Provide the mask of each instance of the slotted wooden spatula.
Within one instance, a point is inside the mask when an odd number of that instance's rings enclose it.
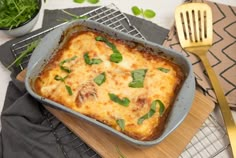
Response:
[[[206,54],[211,46],[212,45],[213,37],[212,14],[211,8],[207,4],[201,3],[187,3],[182,5],[181,5],[176,8],[175,15],[176,27],[180,43],[183,49],[198,56],[201,60],[207,72],[212,85],[216,95],[221,111],[228,134],[232,150],[234,156],[236,156],[236,126],[234,121],[228,104],[224,94],[223,89],[222,89],[215,73],[208,61]]]

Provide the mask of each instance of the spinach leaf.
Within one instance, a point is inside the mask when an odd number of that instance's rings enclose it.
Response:
[[[143,13],[144,17],[148,18],[152,18],[156,16],[156,14],[153,10],[149,9],[146,9],[146,11],[145,9]]]
[[[105,72],[102,73],[98,75],[98,76],[94,78],[94,82],[98,85],[100,86],[101,84],[105,82],[106,78],[106,76]]]
[[[158,102],[159,106],[159,112],[160,116],[162,116],[165,110],[165,107],[162,101],[160,100],[155,100]]]
[[[170,69],[162,68],[164,67],[161,67],[157,68],[157,69],[165,73],[167,73],[171,70]]]
[[[119,97],[112,93],[109,93],[109,96],[111,100],[121,105],[126,107],[129,106],[130,100],[129,99],[125,97],[126,98],[120,99]]]
[[[133,80],[133,81],[129,83],[129,87],[136,88],[142,88],[143,86],[144,79],[147,71],[147,69],[137,69],[139,70],[135,70],[131,72]]]
[[[160,116],[162,116],[164,112],[165,108],[164,103],[163,105],[162,101],[158,100],[154,100],[151,104],[151,107],[148,113],[147,113],[138,119],[137,123],[139,124],[139,125],[143,123],[143,121],[150,118],[155,114],[156,110],[156,105],[158,102],[159,108],[159,112]]]
[[[116,122],[118,124],[122,131],[124,131],[125,127],[125,120],[123,119],[117,119]]]
[[[131,9],[134,15],[136,15],[136,16],[141,14],[141,10],[136,6],[133,6]]]
[[[85,52],[84,57],[85,63],[89,65],[95,64],[99,64],[103,61],[100,59],[95,59],[97,58],[90,59],[90,58],[87,52],[86,54]]]
[[[143,123],[143,121],[150,118],[155,114],[156,110],[156,108],[157,100],[156,100],[152,102],[151,107],[148,113],[147,113],[138,119],[138,122],[137,122],[139,125]]]
[[[113,54],[111,54],[110,59],[110,61],[117,63],[121,62],[123,59],[122,55],[119,51],[114,44],[109,41],[104,37],[100,36],[98,36],[94,39],[97,41],[104,42],[107,46],[111,48],[113,52]]]
[[[60,69],[68,73],[72,72],[71,71],[71,69],[65,66],[64,65],[64,64],[72,61],[76,59],[78,57],[76,56],[71,57],[73,58],[66,59],[62,61],[59,63]]]
[[[100,1],[98,0],[87,0],[89,3],[94,4],[98,3]]]
[[[58,81],[65,82],[65,80],[68,76],[68,75],[64,77],[62,77],[58,75],[57,75],[53,78]]]
[[[71,87],[67,85],[65,85],[67,91],[70,96],[74,94],[73,93]]]
[[[84,3],[86,1],[84,0],[74,0],[75,3]]]

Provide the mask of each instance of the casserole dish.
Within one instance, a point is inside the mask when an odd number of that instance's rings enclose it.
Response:
[[[194,97],[195,85],[194,78],[191,66],[187,59],[180,54],[176,53],[172,50],[164,48],[162,46],[149,42],[138,39],[102,25],[92,21],[86,20],[79,20],[66,25],[59,28],[49,33],[42,41],[35,50],[32,55],[28,66],[28,70],[26,76],[26,87],[29,93],[44,104],[57,108],[70,113],[95,125],[97,125],[130,142],[137,145],[147,146],[157,144],[162,140],[176,128],[183,120],[188,113],[192,103]],[[100,32],[110,36],[110,37],[124,41],[129,44],[138,43],[141,47],[148,50],[153,50],[152,53],[165,57],[177,64],[182,70],[185,76],[180,89],[173,103],[173,108],[169,114],[167,122],[165,122],[165,127],[161,135],[160,135],[154,139],[136,139],[116,130],[101,122],[101,120],[97,120],[92,117],[89,117],[83,114],[65,106],[53,100],[41,95],[40,93],[36,93],[36,88],[34,83],[37,82],[37,78],[40,76],[43,69],[47,69],[48,65],[56,54],[55,53],[60,51],[64,49],[64,44],[68,41],[70,37],[78,32],[88,31],[86,30],[92,30],[96,32]],[[69,60],[74,60],[74,57]],[[111,42],[109,45],[111,46]]]

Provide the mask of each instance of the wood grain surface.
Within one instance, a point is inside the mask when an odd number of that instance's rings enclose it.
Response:
[[[182,152],[186,146],[188,144],[212,111],[213,111],[214,105],[212,101],[197,90],[196,89],[195,98],[192,107],[189,113],[185,119],[176,130],[175,130],[165,139],[157,145],[150,147],[139,147],[132,145],[128,143],[116,136],[112,135],[103,129],[84,121],[77,118],[76,117],[62,111],[46,106],[44,107],[56,117],[66,126],[86,143],[92,148],[100,155],[105,158],[116,158],[120,157],[119,151],[127,158],[174,158],[179,156]],[[18,75],[17,78],[22,81],[24,80],[25,73],[24,71]]]

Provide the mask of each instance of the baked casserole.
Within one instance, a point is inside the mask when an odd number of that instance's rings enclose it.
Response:
[[[165,127],[165,123],[185,76],[181,68],[171,60],[161,55],[161,53],[155,54],[152,49],[147,49],[143,46],[132,42],[128,42],[111,37],[104,33],[92,30],[84,30],[71,35],[62,46],[57,51],[43,69],[36,79],[33,86],[36,93],[43,97],[54,101],[105,124],[137,140],[152,140],[160,136]]]

